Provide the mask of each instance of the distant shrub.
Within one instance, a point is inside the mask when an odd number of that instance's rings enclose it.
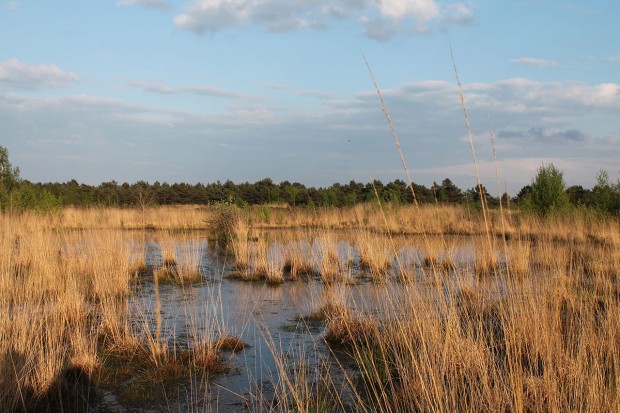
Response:
[[[212,205],[211,214],[207,221],[207,225],[214,238],[225,243],[229,242],[232,238],[237,220],[241,219],[242,215],[242,210],[234,204],[228,203],[217,203]]]
[[[56,196],[45,190],[36,190],[28,183],[21,183],[17,189],[13,191],[12,198],[12,204],[11,206],[14,211],[20,211],[31,210],[47,214],[60,212],[62,208],[62,202]]]
[[[565,211],[569,206],[569,198],[565,190],[565,184],[562,172],[552,164],[541,166],[538,170],[537,174],[531,185],[531,189],[524,200],[523,207],[525,210],[547,217]]]
[[[596,177],[596,184],[592,190],[592,199],[594,208],[598,211],[601,212],[613,214],[620,214],[620,179],[616,184],[610,183],[610,181],[608,172],[604,170],[600,170]]]

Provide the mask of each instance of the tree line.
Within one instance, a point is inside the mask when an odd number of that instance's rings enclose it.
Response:
[[[378,180],[367,183],[352,181],[346,184],[335,183],[327,187],[308,187],[301,183],[285,181],[276,184],[269,177],[255,182],[236,183],[232,181],[194,184],[138,181],[133,183],[104,182],[98,185],[89,185],[73,180],[61,183],[35,183],[20,179],[19,170],[10,164],[7,149],[0,146],[0,208],[25,209],[52,210],[67,206],[105,206],[128,207],[162,205],[230,203],[242,207],[250,205],[279,204],[310,207],[348,207],[361,203],[380,201],[395,204],[410,204],[414,201],[411,189],[407,183],[398,179],[385,184]],[[552,165],[540,167],[535,179],[511,198],[506,194],[502,194],[502,203],[505,207],[511,204],[535,210],[546,194],[553,197],[559,196],[564,204],[594,209],[615,214],[620,214],[620,182],[612,183],[604,170],[598,173],[596,186],[589,190],[579,186],[565,187],[561,172]],[[448,177],[438,184],[434,182],[430,187],[414,183],[413,188],[417,201],[421,204],[435,203],[468,205],[475,208],[481,204],[480,191],[478,187],[463,190],[455,185]],[[490,207],[497,207],[500,202],[499,198],[491,195],[482,185],[485,203]],[[543,207],[542,215],[549,214]],[[553,211],[562,209],[552,206]]]

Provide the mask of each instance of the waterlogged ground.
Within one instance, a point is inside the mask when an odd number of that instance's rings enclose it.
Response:
[[[376,283],[360,265],[358,251],[345,235],[338,242],[338,258],[349,263],[345,281],[325,286],[318,275],[274,285],[230,279],[226,277],[233,268],[231,255],[223,252],[219,245],[195,234],[191,239],[192,248],[185,249],[173,242],[178,257],[186,253],[198,253],[202,282],[188,286],[168,284],[156,286],[148,276],[142,277],[134,288],[135,293],[129,302],[130,316],[136,324],[147,324],[151,329],[155,329],[156,287],[161,307],[161,337],[174,347],[183,348],[192,345],[196,337],[216,337],[224,332],[238,337],[249,346],[241,351],[223,353],[222,357],[230,367],[229,371],[209,378],[193,377],[171,380],[151,380],[124,378],[114,383],[107,383],[98,390],[93,407],[95,411],[137,412],[150,411],[266,411],[276,403],[276,387],[283,366],[297,366],[302,362],[311,374],[319,375],[327,367],[336,380],[354,377],[357,373],[347,364],[347,356],[331,349],[324,341],[325,323],[307,318],[326,302],[337,300],[358,311],[380,317],[387,313],[393,315],[399,311],[393,307],[408,285],[398,282],[397,266],[406,266],[414,275],[417,290],[436,292],[438,287],[423,267],[424,243],[420,238],[398,243],[399,264],[393,257],[393,269],[385,282]],[[159,268],[163,262],[162,243],[155,236],[134,240],[131,245],[132,259],[143,257],[150,268]],[[451,254],[457,265],[465,265],[472,257],[473,245],[471,240],[451,239]],[[278,240],[278,234],[269,234],[268,256],[272,256],[287,242]],[[308,249],[313,252],[317,248],[314,240],[306,240]],[[348,395],[342,394],[345,404]]]

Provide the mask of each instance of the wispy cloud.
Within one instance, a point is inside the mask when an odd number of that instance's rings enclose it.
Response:
[[[428,32],[432,24],[450,25],[455,24],[467,24],[473,20],[473,12],[466,3],[451,3],[443,5],[434,0],[337,0],[299,1],[283,2],[279,0],[193,0],[184,12],[174,18],[175,25],[179,28],[193,31],[197,33],[214,32],[232,26],[247,24],[253,24],[264,27],[273,32],[291,31],[306,28],[325,28],[334,19],[351,19],[358,22],[365,29],[368,36],[376,38],[386,38],[397,33]]]
[[[36,90],[62,87],[79,80],[79,78],[76,74],[65,71],[53,64],[39,65],[28,65],[14,58],[0,63],[0,89],[19,90]]]
[[[545,68],[554,67],[558,66],[557,62],[551,60],[532,57],[524,57],[520,58],[517,58],[510,60],[514,63],[529,66],[541,68]]]
[[[16,1],[6,1],[2,3],[2,7],[8,10],[17,10],[19,7],[19,3]]]
[[[444,6],[442,14],[442,19],[446,22],[452,24],[471,24],[474,20],[474,14],[471,6],[467,5],[463,3],[456,3]]]
[[[515,130],[505,129],[501,130],[497,133],[498,137],[511,138],[515,138],[533,141],[555,142],[560,143],[585,141],[589,136],[580,130],[574,129],[562,130],[558,128],[532,127],[525,130]]]
[[[76,177],[67,175],[81,167],[100,179],[193,180],[197,179],[242,181],[268,176],[275,180],[295,180],[314,185],[327,185],[337,181],[368,180],[370,172],[381,181],[402,178],[398,158],[375,91],[369,89],[335,99],[317,99],[312,108],[285,104],[274,98],[269,101],[237,101],[214,113],[174,111],[129,103],[121,100],[82,95],[59,98],[38,98],[0,91],[0,141],[9,147],[25,177],[32,180],[66,180]],[[487,186],[493,185],[494,175],[488,129],[488,112],[492,114],[497,136],[496,145],[502,176],[507,177],[512,193],[528,183],[542,162],[552,162],[564,170],[571,183],[590,185],[595,170],[605,167],[616,174],[620,149],[620,137],[614,123],[620,104],[619,84],[589,85],[577,82],[539,82],[526,79],[508,79],[499,82],[464,84],[464,91],[480,164],[488,166]],[[448,176],[462,188],[472,187],[475,182],[469,158],[457,88],[453,82],[422,81],[406,83],[382,91],[414,180],[426,185]],[[99,165],[63,165],[63,153],[90,159],[106,159]],[[284,92],[322,97],[323,93],[284,84],[266,86]],[[194,86],[167,86],[159,84],[151,88],[157,93],[192,93]],[[126,151],[126,142],[150,151],[148,156]],[[19,157],[20,153],[40,156],[31,162]],[[169,175],[176,166],[186,167],[177,175]],[[231,159],[244,168],[231,168]],[[293,152],[304,156],[289,157]],[[43,168],[40,158],[47,159]]]
[[[620,64],[620,55],[613,55],[608,58],[609,61],[616,64]]]
[[[232,99],[253,100],[254,98],[248,95],[210,85],[194,85],[172,86],[165,85],[157,82],[146,82],[135,80],[131,80],[125,83],[131,87],[154,93],[163,94],[193,94],[197,95],[215,97]]]
[[[170,8],[170,4],[164,0],[118,0],[117,3],[122,6],[140,6],[158,9],[165,10]]]
[[[304,89],[293,87],[293,86],[281,83],[272,83],[264,85],[266,89],[285,91],[296,95],[316,98],[319,99],[337,99],[340,97],[337,93],[326,91],[314,89]]]

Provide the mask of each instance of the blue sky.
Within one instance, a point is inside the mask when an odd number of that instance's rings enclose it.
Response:
[[[617,1],[485,0],[472,1],[402,0],[91,0],[53,2],[0,0],[0,145],[7,147],[13,164],[20,167],[22,177],[31,181],[132,182],[139,180],[169,182],[255,181],[267,177],[321,187],[337,182],[402,179],[406,178],[363,57],[367,58],[382,91],[414,181],[427,185],[448,177],[464,189],[475,186],[475,173],[450,55],[452,47],[462,84],[483,181],[490,189],[496,188],[489,120],[495,136],[500,176],[512,194],[531,181],[538,167],[551,162],[564,172],[567,183],[592,187],[597,170],[606,169],[614,181],[620,177],[620,6]]]

